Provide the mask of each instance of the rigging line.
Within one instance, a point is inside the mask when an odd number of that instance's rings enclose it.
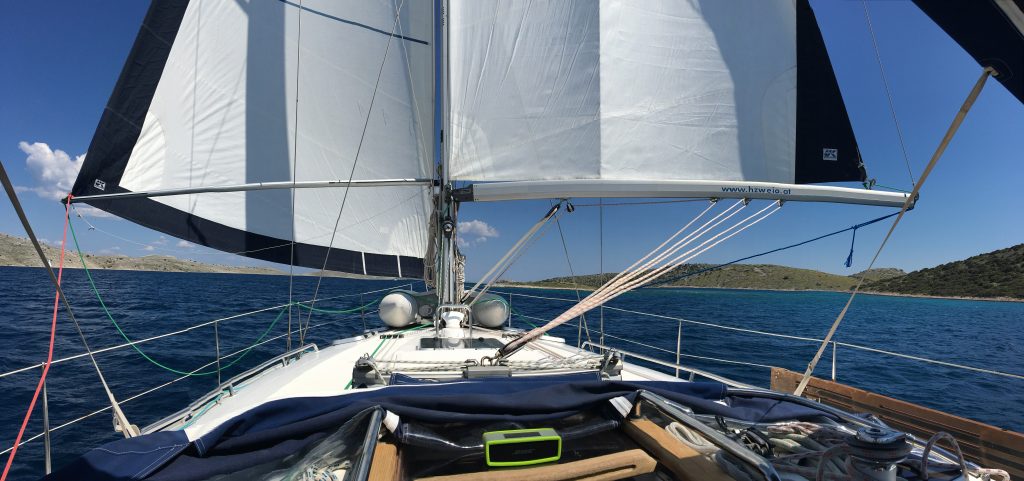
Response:
[[[599,212],[599,281],[604,278],[603,260],[604,262],[603,248],[604,232],[603,228],[604,222],[604,198],[602,197],[598,200]],[[600,342],[603,346],[605,342],[604,319],[604,307],[603,303],[599,310],[600,336]]]
[[[640,276],[646,271],[659,263],[669,256],[701,237],[742,210],[746,205],[742,199],[730,206],[704,224],[685,236],[667,249],[662,250],[666,244],[687,229],[713,207],[714,202],[700,214],[656,248],[629,267],[615,276],[588,296],[586,300],[597,297],[635,279]],[[653,255],[654,258],[638,266],[642,262]]]
[[[5,481],[7,477],[21,441],[25,433],[26,428],[41,392],[45,392],[45,383],[49,370],[52,365],[58,315],[60,306],[60,292],[55,292],[53,305],[47,356],[36,388],[30,402],[0,478],[0,481]],[[62,280],[67,240],[67,230],[70,219],[70,204],[65,204],[65,223],[62,238],[57,279],[58,288]],[[44,423],[46,431],[49,432],[48,422],[44,408]],[[44,393],[44,406],[46,402]],[[46,443],[50,443],[48,437]],[[47,459],[50,451],[47,451]]]
[[[72,308],[63,291],[33,231],[13,186],[1,161],[0,163],[0,180],[13,206],[45,269],[55,287],[69,317],[73,323],[86,351],[90,353],[89,357],[96,371],[102,386],[111,404],[115,417],[122,426],[122,431],[126,438],[135,436],[135,434],[125,415],[118,405],[116,398],[110,389],[95,358],[92,354],[82,329],[74,315]]]
[[[769,332],[724,325],[647,312],[632,310],[606,305],[607,309],[630,314],[644,316],[696,325],[709,328],[714,328],[749,334],[807,342],[820,343],[823,339]],[[861,350],[869,352],[908,359],[953,368],[1018,379],[1024,379],[1024,374],[1018,374],[992,370],[905,354],[844,342],[835,342],[838,346]],[[524,297],[567,302],[576,302],[572,299],[546,296],[539,296],[521,293],[515,293],[515,295]],[[540,318],[523,314],[516,309],[511,310],[516,315],[537,320],[545,320]],[[501,294],[511,294],[502,290]],[[609,333],[605,335],[612,337]]]
[[[696,247],[673,259],[661,267],[647,272],[639,280],[634,280],[618,288],[613,288],[597,296],[571,308],[551,324],[553,324],[564,316],[568,316],[570,312],[575,311],[592,309],[598,303],[603,304],[628,291],[649,279],[656,278],[675,265],[689,260],[712,248],[718,244],[736,235],[771,215],[781,207],[778,207],[762,216],[764,212],[774,205],[770,204],[763,209],[715,235]],[[738,228],[739,229],[723,238],[718,238]],[[761,216],[751,222],[756,216]]]
[[[560,223],[560,219],[556,218],[555,221],[558,231],[567,265],[573,284],[573,288],[578,302],[582,301],[582,299],[573,266],[572,265],[563,230]],[[584,329],[586,330],[587,340],[591,342],[589,327],[587,326],[585,314],[579,316],[578,337],[577,348],[582,344],[582,336]]]
[[[73,225],[69,222],[69,229],[89,284],[104,313],[124,340],[140,355],[147,361],[160,368],[179,375],[200,376],[213,375],[238,363],[244,358],[248,351],[242,356],[217,370],[200,373],[190,373],[172,368],[164,365],[149,356],[130,339],[114,318],[107,307],[100,294],[89,269],[86,263],[75,233]],[[286,310],[283,308],[274,320],[257,340],[256,343],[262,340],[273,328],[282,317]]]
[[[639,279],[631,281],[617,290],[597,300],[603,303],[635,288],[650,280],[655,279],[684,263],[689,261],[722,242],[736,235],[778,211],[782,207],[772,202],[759,211],[743,219],[708,239],[696,247],[674,258],[658,268],[648,272]],[[739,229],[723,238],[717,239],[735,229]],[[767,210],[774,207],[772,211]]]
[[[689,273],[645,285],[644,288],[651,288],[657,286],[666,284],[697,275],[729,266],[741,262],[803,245],[848,231],[864,227],[898,215],[899,211],[839,230],[822,235],[811,239],[755,254],[741,258],[725,263],[702,269]]]
[[[529,249],[533,245],[546,234],[551,224],[549,222],[544,224],[539,234],[529,239],[514,255],[506,264],[484,287],[480,292],[468,306],[471,307],[492,287],[495,282],[499,281],[509,268],[517,262]],[[553,217],[556,219],[563,214],[559,213]]]
[[[388,55],[390,51],[394,33],[398,25],[405,0],[403,0],[396,11],[391,33],[388,37],[384,54],[379,68],[366,115],[348,179],[349,184],[345,188],[330,240],[328,244],[323,264],[318,276],[316,285],[310,305],[315,304],[326,269],[333,245],[350,190],[352,180],[354,176],[373,110],[373,108]],[[305,324],[306,328],[302,327],[300,318],[299,333],[299,340],[300,346],[304,345],[305,335],[311,320],[313,311],[309,310]]]
[[[618,285],[623,281],[627,281],[635,276],[635,271],[649,267],[652,262],[657,262],[664,258],[665,253],[660,254],[650,261],[644,262],[657,252],[661,250],[670,242],[678,236],[706,214],[716,205],[716,202],[711,202],[706,208],[693,219],[651,251],[643,257],[605,282],[597,289],[587,296],[588,299],[598,294],[602,291]],[[707,222],[701,227],[692,232],[674,244],[669,250],[683,242],[685,242],[702,229],[737,207],[741,205],[742,199],[726,209]],[[602,238],[603,236],[603,226],[602,228]]]
[[[861,0],[862,5],[873,48],[881,79],[885,90],[892,119],[895,126],[899,142],[909,177],[911,182],[911,186],[914,186],[916,182],[910,164],[909,156],[895,108],[892,93],[885,74],[879,48],[870,15],[866,0]]]
[[[130,342],[99,348],[92,351],[93,355],[107,352],[139,345],[157,340],[182,334],[204,327],[264,312],[286,308],[286,303],[270,307],[204,322],[181,329],[145,338],[134,340]],[[374,301],[368,304],[345,310],[337,310],[316,308],[317,312],[333,314],[344,314],[357,312],[362,308],[369,307],[378,302]],[[43,367],[45,363],[40,362],[35,364],[0,373],[0,378]],[[80,353],[54,360],[51,364],[55,365],[87,356],[87,353]],[[309,309],[307,305],[301,302],[296,303],[300,308]],[[222,356],[223,359],[231,356]],[[323,298],[326,300],[331,298]]]
[[[707,199],[701,198],[697,198],[693,199],[681,199],[658,201],[646,201],[628,202],[608,203],[604,203],[600,201],[598,203],[584,204],[574,204],[575,207],[593,207],[614,206],[654,205],[659,204],[687,203],[708,201]]]
[[[782,207],[772,203],[754,214],[741,220],[734,225],[720,232],[695,248],[675,258],[663,267],[647,272],[639,281],[635,281],[618,289],[610,287],[602,292],[597,291],[582,302],[572,307],[539,329],[535,329],[512,341],[498,351],[498,356],[505,357],[513,353],[528,342],[581,313],[594,308],[626,292],[638,282],[643,282],[653,277],[655,278],[663,273],[665,268],[676,262],[685,262],[699,255],[705,251],[751,227],[778,211]],[[724,235],[735,229],[735,231],[720,239]],[[767,211],[774,206],[773,210]]]
[[[463,299],[467,298],[475,293],[478,287],[482,284],[486,286],[490,284],[490,280],[493,274],[500,269],[521,249],[524,244],[560,210],[562,203],[560,202],[550,208],[544,216],[539,220],[526,232],[519,238],[516,242],[477,282],[469,291],[464,294]]]
[[[296,232],[295,227],[295,219],[297,168],[298,160],[297,151],[299,140],[298,130],[299,120],[299,97],[301,54],[301,38],[302,0],[299,0],[297,20],[296,65],[295,106],[295,117],[293,133],[292,174],[292,186],[290,200],[291,226],[289,261],[288,302],[287,312],[288,311],[286,352],[291,352],[292,334],[293,298],[294,285],[295,243]]]
[[[123,403],[131,402],[141,397],[157,391],[170,385],[190,378],[190,376],[180,376],[169,381],[134,395],[124,398]],[[60,430],[111,409],[111,405],[106,407],[99,409],[52,428],[50,433]],[[283,338],[286,334],[282,334],[265,340],[256,345],[252,346],[254,348]],[[19,445],[23,445],[41,438],[45,434],[39,433],[23,441]],[[343,320],[336,320],[317,324],[311,327],[318,327],[335,324]],[[244,350],[239,350],[221,357],[225,359],[239,354]],[[209,367],[216,363],[210,362],[196,369],[196,371]],[[0,455],[10,452],[12,448],[7,448],[6,450],[0,451]]]
[[[994,71],[991,67],[985,67],[981,75],[968,95],[936,149],[917,183],[890,227],[878,248],[867,269],[862,273],[847,302],[836,318],[804,373],[799,384],[794,391],[794,395],[798,396],[802,395],[816,366],[843,319],[865,280],[866,274],[874,265],[892,234],[902,218],[917,197],[921,188],[960,126],[979,95],[987,80]]]

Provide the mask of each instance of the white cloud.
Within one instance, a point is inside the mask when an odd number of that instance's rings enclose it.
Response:
[[[155,250],[155,247],[151,245],[147,245],[143,247],[143,249],[144,251],[151,252]]]
[[[180,248],[189,248],[194,247],[195,244],[192,243],[184,240],[179,240],[181,241],[177,242],[176,246]]]
[[[20,192],[33,192],[44,199],[59,200],[65,197],[70,191],[85,159],[85,154],[75,156],[73,160],[65,151],[52,149],[48,144],[40,142],[29,143],[22,141],[17,146],[27,155],[26,164],[35,181],[36,186],[17,186],[16,190]],[[80,215],[95,217],[113,217],[110,213],[88,206],[78,206],[77,211]]]
[[[49,145],[41,142],[29,143],[23,141],[18,144],[19,149],[28,155],[26,162],[27,166],[38,184],[34,187],[23,187],[18,190],[26,190],[34,192],[41,197],[49,199],[58,200],[67,195],[70,191],[85,159],[85,154],[79,155],[73,159],[64,151],[51,149]]]
[[[457,242],[459,247],[471,247],[485,242],[490,238],[496,238],[500,236],[496,229],[485,222],[480,220],[470,220],[468,221],[460,221],[457,226],[458,232]]]

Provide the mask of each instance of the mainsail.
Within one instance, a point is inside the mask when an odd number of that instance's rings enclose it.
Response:
[[[100,122],[72,193],[75,197],[128,192],[213,190],[225,186],[246,186],[252,190],[124,199],[91,199],[88,203],[153,229],[209,247],[271,261],[320,268],[327,258],[327,269],[367,275],[421,277],[431,205],[430,181],[433,177],[434,56],[432,0],[377,1],[271,0],[250,2],[175,0],[153,2]],[[260,190],[260,183],[346,182],[394,179],[421,180],[382,187],[293,189]]]
[[[558,188],[547,181],[575,181],[576,186],[604,185],[593,196],[618,196],[645,189],[651,182],[698,181],[702,187],[758,182],[782,185],[867,180],[852,127],[813,12],[806,0],[689,1],[627,0],[556,2],[452,0],[450,22],[451,122],[451,178],[468,181],[524,181],[522,199]],[[473,188],[511,190],[516,186],[477,184]],[[562,183],[577,195],[587,192]],[[903,202],[898,196],[885,202],[896,205]],[[695,196],[707,194],[709,189],[696,189]]]

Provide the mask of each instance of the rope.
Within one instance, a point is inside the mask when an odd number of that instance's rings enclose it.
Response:
[[[414,326],[397,332],[399,333],[404,333],[422,329],[433,326],[430,324],[424,324],[422,325]],[[372,358],[381,348],[388,339],[381,339],[381,340],[376,347],[369,356]],[[354,379],[350,379],[343,389],[343,390],[347,390],[351,388]]]
[[[930,479],[928,466],[930,459],[930,453],[938,441],[945,438],[949,440],[954,450],[957,457],[958,465],[961,470],[961,474],[964,479],[968,479],[969,473],[965,457],[955,438],[947,432],[943,431],[939,431],[930,437],[926,443],[921,455],[920,475],[922,480],[926,481]]]
[[[52,316],[47,356],[38,382],[6,463],[3,472],[0,476],[0,481],[5,481],[15,457],[17,450],[40,394],[44,386],[53,358],[57,319],[60,303],[60,292],[56,290],[52,311]],[[62,238],[57,279],[57,287],[59,288],[62,278],[66,248],[67,233],[70,216],[70,204],[65,204],[65,223]]]
[[[702,237],[746,207],[747,202],[740,200],[678,241],[674,245],[655,256],[658,251],[686,230],[712,208],[713,204],[655,249],[592,293],[585,299],[542,327],[534,330],[509,343],[497,352],[499,356],[506,356],[519,349],[526,343],[570,319],[604,303],[648,281],[659,277],[669,270],[675,268],[763,220],[782,207],[773,203],[705,240],[695,247],[667,261],[663,259],[673,255],[684,247]],[[633,268],[639,263],[654,256],[638,268]],[[660,267],[652,268],[660,263]]]
[[[494,280],[500,277],[515,260],[518,253],[524,250],[524,245],[543,227],[554,217],[561,207],[561,202],[549,208],[549,211],[518,239],[514,245],[491,267],[463,297],[464,300],[474,295],[479,287],[483,284],[484,288],[481,294],[486,291]]]
[[[134,437],[135,433],[124,412],[120,409],[116,398],[110,389],[97,362],[91,352],[85,335],[61,286],[53,272],[52,268],[42,249],[20,202],[15,189],[8,176],[5,168],[0,162],[0,180],[17,214],[22,225],[32,242],[34,248],[41,261],[44,268],[55,287],[69,318],[72,322],[96,372],[100,382],[111,405],[115,421],[122,427],[122,432],[126,438]],[[70,193],[65,199],[65,202],[70,203],[71,197]]]
[[[190,376],[181,376],[174,379],[131,396],[124,398],[122,403],[127,403],[181,381],[190,378]],[[50,429],[51,433],[62,429],[110,410],[111,406],[109,406],[96,410]],[[252,347],[254,347],[278,340],[287,335],[283,334],[269,338]],[[22,441],[19,445],[23,445],[36,440],[42,437],[45,433],[39,433],[29,438]],[[336,320],[317,324],[310,327],[319,327],[334,324],[341,321]],[[212,361],[194,370],[197,372],[207,367],[214,365],[216,361]],[[239,350],[222,357],[223,360],[239,354],[244,350]],[[0,455],[10,452],[13,448],[7,448],[6,450],[0,451]],[[83,354],[76,357],[85,356]]]
[[[560,219],[556,218],[555,223],[557,227],[567,265],[573,284],[574,291],[578,302],[582,302],[582,299],[574,270],[572,264],[564,234],[564,232],[560,223]],[[587,340],[592,341],[584,313],[579,316],[577,347],[582,346],[582,336],[585,329]],[[575,208],[570,204],[571,210]]]
[[[375,300],[363,305],[348,309],[330,309],[318,308],[299,302],[294,303],[300,308],[310,310],[314,312],[332,314],[349,314],[362,311],[364,309],[370,307],[379,303],[379,300]]]
[[[776,333],[723,325],[664,315],[626,309],[606,305],[605,308],[615,311],[675,321],[707,327],[772,337],[809,342],[820,343],[823,339]],[[869,352],[897,357],[957,369],[967,370],[987,374],[1018,379],[1024,379],[1024,375],[1004,372],[970,366],[905,354],[849,343],[836,341],[836,345]],[[524,297],[567,302],[577,302],[572,299],[516,293],[516,295]],[[513,310],[514,314],[537,320],[545,320],[540,318],[525,315]],[[507,292],[500,292],[507,295]]]
[[[848,231],[864,227],[898,215],[898,211],[893,213],[852,226],[816,237],[805,241],[766,251],[734,260],[729,262],[702,269],[689,273],[645,285],[644,287],[653,287],[670,283],[707,272],[715,270],[744,261],[800,246]]]
[[[872,268],[898,224],[918,196],[920,189],[932,171],[980,93],[987,79],[995,71],[990,67],[985,67],[982,74],[975,84],[944,136],[926,167],[918,182],[914,187],[877,250],[868,267],[860,277],[847,302],[835,320],[804,373],[802,379],[793,393],[797,396],[801,396],[808,383],[816,366],[843,319],[865,280],[867,271]]]
[[[386,43],[386,48],[378,72],[368,107],[366,116],[357,147],[348,179],[348,183],[344,190],[343,196],[329,242],[322,267],[318,275],[313,297],[310,304],[315,304],[326,269],[341,218],[346,204],[352,181],[353,180],[375,101],[383,71],[396,29],[399,23],[401,10],[406,0],[402,0],[397,9],[391,32]],[[305,324],[306,328],[302,327],[300,318],[299,333],[299,340],[300,346],[304,344],[305,337],[307,333],[313,310],[309,311]]]
[[[909,156],[905,143],[902,131],[896,113],[892,93],[885,74],[879,48],[871,20],[866,0],[861,0],[862,5],[874,52],[886,95],[892,119],[895,126],[899,142],[909,177],[911,182],[911,186],[914,186],[915,182],[914,176],[910,165]]]
[[[292,334],[292,308],[294,288],[295,244],[296,233],[295,223],[296,190],[298,159],[298,146],[300,137],[298,132],[299,120],[299,110],[300,106],[299,99],[301,55],[301,22],[303,10],[302,0],[299,0],[297,19],[297,35],[295,56],[296,56],[294,113],[292,163],[292,170],[291,174],[292,184],[290,191],[290,228],[289,251],[288,312],[286,352],[291,352]]]
[[[267,336],[288,310],[289,304],[284,306],[275,318],[251,346],[245,349],[241,356],[217,370],[202,372],[188,372],[169,367],[152,358],[136,345],[137,343],[131,340],[115,319],[105,303],[97,287],[85,260],[74,230],[73,223],[67,222],[79,258],[91,289],[105,315],[125,341],[141,356],[150,363],[164,370],[180,375],[194,377],[214,375],[241,362],[255,346]],[[368,306],[360,306],[349,310],[335,311],[330,313],[348,313],[357,311]],[[313,309],[312,305],[308,305],[298,302],[296,304],[305,309]],[[330,312],[328,309],[320,311]]]
[[[575,207],[593,207],[614,206],[628,206],[645,205],[668,204],[680,203],[701,202],[706,201],[706,199],[698,198],[696,199],[682,199],[658,201],[645,201],[629,202],[607,203],[603,202],[603,198],[599,203],[583,204],[574,204]]]

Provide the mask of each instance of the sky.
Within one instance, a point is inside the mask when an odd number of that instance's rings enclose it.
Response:
[[[0,159],[10,174],[37,234],[50,243],[60,239],[63,208],[57,201],[69,189],[149,3],[124,0],[5,2],[0,9]],[[913,271],[1024,242],[1024,218],[1020,193],[1024,190],[1024,107],[996,82],[990,81],[922,190],[918,206],[905,217],[875,265]],[[919,176],[982,69],[908,0],[874,0],[867,3],[913,175]],[[700,202],[594,208],[596,200],[579,199],[575,212],[562,215],[558,225],[547,231],[504,277],[523,281],[570,274],[565,250],[576,273],[615,271],[631,264],[695,216],[706,205]],[[860,0],[812,0],[869,174],[882,185],[909,190],[911,185]],[[888,208],[788,202],[779,213],[696,259],[700,262],[722,262],[814,237],[893,212]],[[546,200],[500,203],[464,203],[460,211],[462,250],[468,257],[467,278],[473,280],[483,274],[551,205]],[[216,263],[258,265],[262,263],[183,242],[93,210],[76,222],[84,250],[95,253],[133,255],[164,254]],[[857,231],[853,266],[844,266],[852,241],[849,233],[756,260],[847,275],[865,269],[889,224],[885,221]],[[7,201],[0,203],[0,232],[21,236],[25,234]],[[606,198],[608,205],[623,202]]]

